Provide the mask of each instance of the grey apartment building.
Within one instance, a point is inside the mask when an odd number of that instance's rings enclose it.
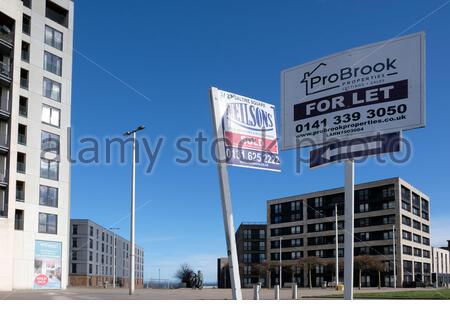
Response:
[[[125,287],[129,287],[131,245],[129,241],[117,235],[110,229],[103,227],[88,219],[72,219],[70,228],[71,232],[70,245],[70,273],[69,277],[71,286],[98,287],[111,286],[113,283],[114,272],[116,277],[116,286]],[[135,281],[136,288],[143,288],[144,272],[144,249],[136,245],[135,267],[136,283]]]
[[[260,282],[265,286],[266,275],[264,269],[264,263],[266,260],[266,231],[267,225],[263,223],[244,223],[240,225],[235,234],[236,238],[237,252],[239,264],[239,270],[241,282],[241,287],[247,288],[253,286],[253,284]]]
[[[71,120],[72,54],[74,2],[70,0],[0,0],[0,253],[0,291],[18,289],[64,289],[68,282],[69,262],[68,252],[70,216],[70,170],[68,136]]]
[[[399,177],[361,184],[355,186],[355,250],[355,258],[362,255],[375,257],[384,263],[384,269],[381,273],[381,286],[393,286],[394,276],[394,258],[396,262],[397,286],[431,285],[431,253],[429,197]],[[311,268],[312,286],[320,286],[325,282],[334,282],[335,240],[335,208],[337,204],[338,218],[338,257],[344,257],[344,188],[339,188],[267,201],[267,256],[273,265],[278,264],[280,251],[279,245],[281,240],[281,259],[284,265],[310,257],[318,257],[322,263]],[[308,284],[307,270],[300,265],[293,267],[282,267],[281,285],[295,281],[302,287]],[[361,286],[378,286],[378,272],[367,270],[362,275]],[[270,274],[270,285],[281,283],[278,268],[274,268]],[[393,230],[395,225],[395,257],[394,257]],[[358,285],[359,280],[355,271],[355,285]],[[343,276],[343,270],[341,270],[341,280]]]

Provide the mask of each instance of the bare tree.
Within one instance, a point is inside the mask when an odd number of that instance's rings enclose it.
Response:
[[[191,281],[191,276],[194,272],[192,268],[189,264],[185,263],[183,263],[183,265],[182,263],[177,271],[176,270],[175,277],[180,280],[181,283],[186,283],[186,287],[188,287],[188,288],[192,286]]]
[[[378,286],[380,289],[381,285],[381,272],[384,271],[385,267],[383,262],[378,258],[373,256],[365,255],[359,255],[361,256],[356,256],[354,259],[354,268],[358,270],[358,274],[359,282],[358,286],[361,291],[362,273],[363,271],[367,271],[371,270],[378,271]]]
[[[298,263],[303,266],[307,270],[308,274],[308,285],[311,290],[312,288],[312,269],[318,266],[326,265],[326,261],[322,258],[314,256],[312,256],[308,257],[300,258]]]

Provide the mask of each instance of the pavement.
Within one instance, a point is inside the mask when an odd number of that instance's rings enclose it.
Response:
[[[183,289],[142,289],[136,290],[134,295],[130,296],[127,289],[111,289],[81,288],[72,287],[65,290],[44,290],[40,291],[32,290],[17,290],[10,292],[0,292],[0,300],[231,300],[231,289],[212,289],[206,288],[201,290]],[[298,289],[298,299],[319,299],[323,296],[337,294],[336,290],[315,288],[311,289],[303,288]],[[388,288],[379,290],[375,288],[364,288],[361,290],[355,289],[355,293],[360,292],[386,292],[416,290],[434,290],[432,289],[408,289],[402,288],[396,289]],[[274,300],[274,289],[262,289],[260,295],[260,300]],[[291,300],[292,289],[281,289],[280,294],[281,300]],[[242,289],[243,296],[244,300],[253,300],[253,289]]]

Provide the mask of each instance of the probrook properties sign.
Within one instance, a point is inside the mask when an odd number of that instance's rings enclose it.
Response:
[[[277,139],[274,106],[257,100],[221,90],[216,91],[218,103],[215,112],[218,112],[222,120],[223,135],[225,142],[225,154],[229,165],[275,171],[280,171],[280,163]]]
[[[350,50],[283,71],[282,76],[282,144],[284,149],[323,144],[332,139],[362,137],[381,132],[390,132],[411,129],[425,126],[425,85],[424,81],[425,63],[424,51],[425,33],[418,33]]]

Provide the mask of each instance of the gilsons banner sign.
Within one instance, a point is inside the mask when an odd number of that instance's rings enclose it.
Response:
[[[280,171],[280,162],[277,138],[275,116],[275,108],[273,105],[250,98],[216,89],[213,92],[218,100],[214,104],[215,112],[218,113],[222,120],[223,136],[225,143],[225,153],[228,165],[267,170],[276,171]]]

